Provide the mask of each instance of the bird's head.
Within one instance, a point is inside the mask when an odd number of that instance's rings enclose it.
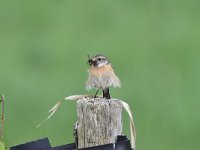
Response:
[[[105,56],[101,55],[97,54],[99,55],[92,56],[91,58],[88,54],[88,64],[91,66],[96,67],[100,67],[111,63],[109,61]]]

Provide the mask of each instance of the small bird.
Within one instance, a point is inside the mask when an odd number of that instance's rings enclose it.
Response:
[[[88,79],[86,83],[86,88],[89,90],[93,88],[97,88],[97,93],[96,91],[95,98],[100,89],[102,89],[103,93],[103,98],[110,99],[109,87],[120,87],[120,81],[118,77],[116,76],[113,68],[110,62],[105,56],[101,55],[97,55],[95,56],[91,56],[93,57],[88,56],[88,63],[90,67],[89,67],[88,71],[89,75]]]

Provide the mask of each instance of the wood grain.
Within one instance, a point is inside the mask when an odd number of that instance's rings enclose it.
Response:
[[[122,105],[120,101],[116,99],[110,99],[96,98],[95,100],[90,98],[91,99],[81,99],[77,101],[77,114],[78,120],[76,124],[76,125],[77,140],[78,148],[83,148],[106,144],[111,143],[115,143],[115,142],[117,135],[122,135]]]

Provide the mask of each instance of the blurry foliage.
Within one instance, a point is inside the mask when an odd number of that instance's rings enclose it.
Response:
[[[4,143],[1,141],[0,142],[0,150],[6,150],[5,147]]]
[[[4,137],[9,146],[48,136],[53,146],[73,142],[73,135],[72,126],[76,119],[76,105],[72,102],[64,105],[48,123],[38,129],[34,127],[45,117],[45,113],[59,100],[68,95],[89,93],[83,88],[87,77],[87,66],[86,62],[88,54],[92,55],[98,53],[104,54],[109,58],[122,82],[122,89],[111,89],[111,96],[123,99],[130,104],[134,112],[134,118],[137,130],[137,148],[141,150],[165,150],[169,149],[184,150],[190,149],[195,150],[199,149],[200,103],[200,68],[199,50],[200,28],[200,1],[196,0],[147,0],[134,1],[128,0],[122,1],[106,0],[96,1],[92,0],[76,1],[66,1],[62,0],[50,1],[41,1],[37,0],[27,1],[23,0],[13,1],[5,1],[1,0],[0,6],[0,91],[6,95],[6,116]],[[129,119],[124,115],[124,133],[129,135]]]

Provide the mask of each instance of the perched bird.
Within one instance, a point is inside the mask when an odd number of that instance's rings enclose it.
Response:
[[[97,88],[97,93],[96,91],[95,98],[99,90],[102,89],[103,93],[103,98],[110,99],[109,87],[120,87],[120,82],[119,78],[115,75],[114,69],[113,69],[111,64],[110,62],[105,56],[101,55],[97,55],[95,56],[91,56],[93,57],[87,56],[89,57],[88,62],[89,66],[90,66],[88,70],[89,75],[88,79],[86,83],[86,88],[89,90],[93,88]]]

